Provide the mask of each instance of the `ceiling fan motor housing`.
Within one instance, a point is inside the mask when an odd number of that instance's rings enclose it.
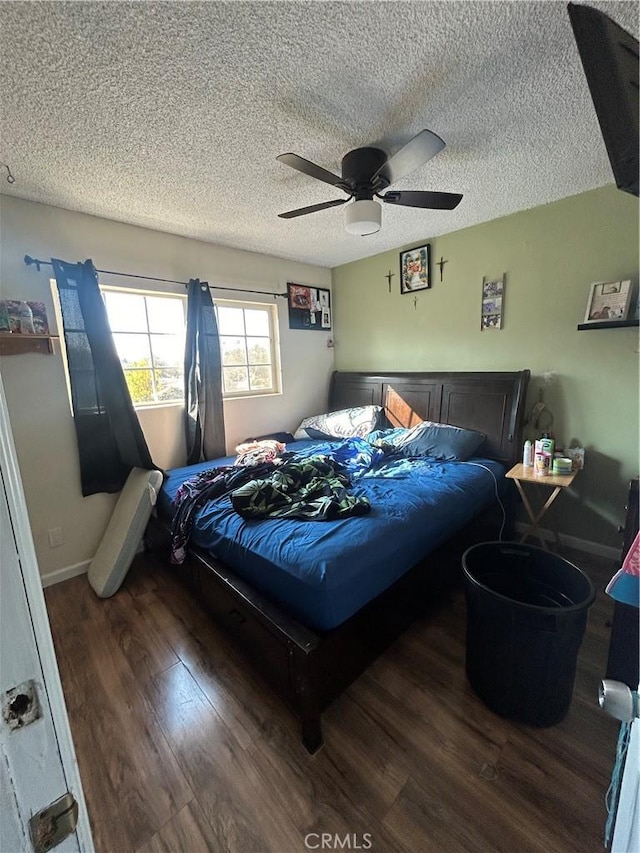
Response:
[[[282,213],[279,217],[287,219],[318,212],[350,202],[345,210],[346,227],[349,232],[360,235],[375,233],[381,226],[381,206],[374,198],[393,205],[424,209],[453,210],[462,199],[462,195],[455,193],[423,191],[404,191],[388,192],[382,195],[382,191],[438,154],[445,146],[444,141],[436,134],[425,128],[419,132],[390,157],[381,149],[374,147],[361,147],[348,152],[342,159],[340,176],[291,152],[279,155],[277,159],[284,164],[315,179],[339,188],[347,194],[347,198],[341,198],[311,205]]]
[[[364,147],[350,151],[342,158],[341,167],[342,177],[345,183],[348,184],[356,199],[372,199],[374,193],[383,189],[390,183],[382,174],[378,175],[373,186],[371,182],[372,177],[387,160],[387,154],[379,148]]]

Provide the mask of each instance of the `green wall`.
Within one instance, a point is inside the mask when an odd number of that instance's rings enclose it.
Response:
[[[512,370],[529,368],[532,374],[527,409],[542,396],[554,415],[553,429],[560,444],[576,441],[586,448],[586,465],[569,492],[561,494],[544,523],[570,536],[614,547],[621,543],[616,528],[623,519],[628,480],[639,473],[638,328],[579,331],[575,327],[583,320],[591,282],[629,279],[638,287],[638,200],[610,186],[436,238],[423,237],[431,246],[433,287],[417,294],[399,294],[399,250],[406,246],[333,269],[333,294],[336,368],[343,370]],[[506,272],[502,330],[479,331],[482,276],[494,277]],[[436,260],[447,259],[442,283]],[[390,269],[394,274],[391,294],[385,276]]]

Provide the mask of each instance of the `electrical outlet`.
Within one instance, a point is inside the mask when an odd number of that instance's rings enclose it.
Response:
[[[50,548],[58,547],[64,544],[64,540],[63,531],[61,527],[59,527],[48,530],[48,540]]]

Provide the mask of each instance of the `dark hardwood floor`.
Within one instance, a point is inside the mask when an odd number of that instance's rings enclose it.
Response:
[[[271,851],[297,853],[309,850],[439,851],[572,852],[601,851],[606,814],[604,800],[612,769],[618,725],[597,708],[597,686],[605,671],[612,602],[602,591],[613,571],[610,561],[564,552],[591,575],[599,590],[579,657],[573,701],[568,717],[555,727],[539,729],[507,721],[491,713],[474,694],[465,678],[465,603],[461,590],[414,625],[324,713],[325,746],[313,757],[301,747],[298,723],[167,571],[146,555],[138,556],[121,590],[112,599],[98,600],[83,576],[46,589],[46,599],[97,851],[101,853],[159,853],[163,851]]]

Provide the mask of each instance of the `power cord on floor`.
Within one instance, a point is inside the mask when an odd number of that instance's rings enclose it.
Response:
[[[477,462],[466,461],[462,464],[469,465],[473,465],[483,469],[490,474],[494,482],[495,498],[501,509],[502,515],[502,522],[498,536],[498,541],[502,542],[503,535],[506,524],[506,511],[499,494],[497,480],[494,472],[487,466]]]

